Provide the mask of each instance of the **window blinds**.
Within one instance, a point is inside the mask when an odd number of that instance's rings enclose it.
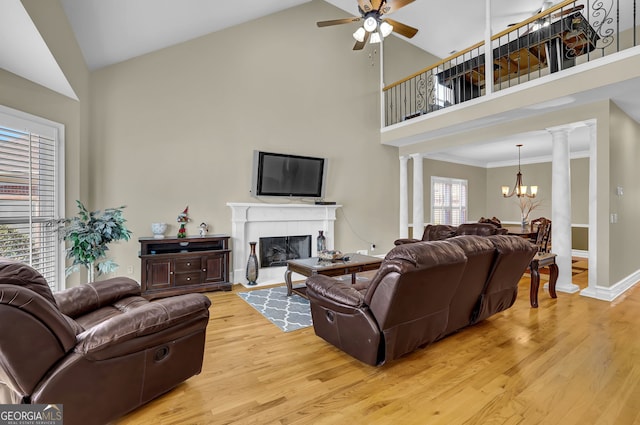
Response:
[[[467,206],[467,180],[447,178],[432,176],[431,183],[431,213],[431,222],[434,224],[441,224],[458,225],[466,222]]]
[[[56,137],[33,133],[29,130],[21,130],[3,125],[9,120],[0,115],[0,256],[13,259],[27,263],[39,271],[54,290],[58,289],[61,263],[60,244],[54,223],[58,219],[57,156]]]

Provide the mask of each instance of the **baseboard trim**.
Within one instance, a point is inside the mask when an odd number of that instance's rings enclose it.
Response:
[[[586,250],[582,250],[572,249],[572,256],[575,257],[584,258],[588,258],[588,251]]]
[[[618,297],[636,285],[640,279],[640,270],[638,270],[616,283],[610,287],[594,286],[596,287],[588,287],[581,291],[580,295],[605,301],[613,301]]]

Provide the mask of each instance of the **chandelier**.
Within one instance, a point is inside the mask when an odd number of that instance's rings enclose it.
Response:
[[[525,184],[524,186],[522,180],[522,175],[520,167],[520,150],[523,145],[519,144],[515,146],[517,146],[518,150],[518,172],[516,176],[516,181],[513,189],[509,193],[509,186],[502,186],[502,194],[505,198],[514,196],[515,194],[518,198],[523,197],[533,198],[536,196],[538,188],[537,186],[530,186],[530,193],[527,193],[528,188]]]

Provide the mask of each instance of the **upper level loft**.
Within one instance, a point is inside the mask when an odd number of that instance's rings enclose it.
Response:
[[[528,83],[536,80],[540,83],[580,69],[583,65],[596,62],[638,45],[638,29],[636,0],[566,0],[541,12],[522,22],[490,37],[491,50],[486,48],[486,41],[482,41],[383,88],[384,116],[384,126],[388,128],[400,123],[476,99],[480,99]]]

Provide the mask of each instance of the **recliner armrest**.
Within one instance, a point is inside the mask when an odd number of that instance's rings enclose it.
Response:
[[[419,242],[422,240],[411,238],[400,238],[402,239],[397,239],[394,241],[394,245],[398,246],[399,245],[414,243]]]
[[[78,335],[78,343],[74,351],[82,354],[93,353],[129,340],[162,331],[183,322],[187,322],[194,319],[205,318],[209,315],[208,309],[212,302],[205,295],[193,293],[161,299],[144,305],[109,319]]]
[[[75,318],[86,313],[115,302],[126,297],[131,296],[140,295],[141,291],[140,287],[136,281],[126,277],[117,277],[101,281],[80,285],[54,294],[54,297],[61,312],[66,315]]]
[[[307,279],[306,283],[308,295],[312,296],[317,300],[325,300],[335,305],[340,305],[352,308],[361,308],[364,304],[364,295],[352,286],[341,281],[322,275],[313,275]]]

